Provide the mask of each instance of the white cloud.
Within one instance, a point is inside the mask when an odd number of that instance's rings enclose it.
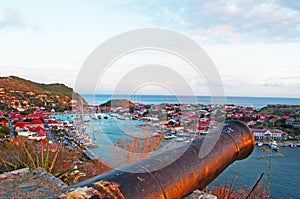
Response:
[[[3,12],[2,16],[2,20],[0,17],[0,31],[1,29],[12,28],[23,28],[27,25],[26,24],[23,18],[21,11],[16,9],[7,9]]]
[[[135,5],[133,10],[147,16],[151,16],[154,23],[158,26],[163,26],[184,32],[195,37],[207,38],[205,41],[206,44],[215,43],[227,43],[232,41],[242,43],[264,42],[268,43],[287,42],[291,42],[300,41],[299,31],[300,17],[300,13],[298,9],[293,9],[286,3],[278,1],[240,0],[232,0],[230,1],[220,0],[214,1],[172,1],[173,5],[168,1],[152,1],[149,3],[140,3],[136,1],[129,2]],[[217,32],[219,27],[232,27],[226,30],[225,36],[221,37],[217,34],[213,34],[212,30]],[[228,37],[226,40],[222,37]],[[131,5],[128,10],[131,10]]]

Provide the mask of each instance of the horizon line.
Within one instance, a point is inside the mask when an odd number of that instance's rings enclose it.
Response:
[[[292,99],[300,99],[300,97],[292,97],[274,96],[246,96],[232,95],[218,96],[200,95],[180,95],[162,94],[137,94],[133,95],[129,94],[122,94],[104,93],[94,93],[96,94],[90,93],[78,93],[81,95],[108,95],[125,96],[179,96],[190,97],[194,96],[199,97],[226,97],[224,98],[231,97],[237,97],[254,98],[275,98]]]

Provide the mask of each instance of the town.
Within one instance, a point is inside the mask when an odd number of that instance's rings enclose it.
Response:
[[[153,135],[163,134],[166,139],[176,138],[177,141],[186,141],[190,137],[196,137],[207,134],[209,130],[215,128],[223,121],[233,119],[242,121],[252,129],[254,136],[257,141],[272,140],[281,141],[283,146],[284,141],[293,146],[297,146],[299,137],[300,118],[297,112],[290,115],[283,115],[284,112],[280,113],[262,113],[264,109],[269,108],[275,109],[279,107],[282,110],[286,108],[291,109],[298,110],[300,106],[292,105],[269,105],[257,111],[254,107],[245,107],[231,104],[219,105],[187,104],[157,104],[148,105],[140,103],[130,103],[126,100],[119,100],[124,102],[128,102],[127,106],[116,104],[113,106],[89,105],[85,107],[82,114],[90,116],[89,118],[94,120],[101,119],[101,112],[103,119],[108,116],[123,120],[137,120],[144,121],[143,127],[150,127],[153,131]],[[2,140],[16,136],[21,136],[29,139],[42,140],[47,139],[54,143],[58,144],[61,142],[72,148],[80,147],[83,145],[91,147],[97,147],[84,133],[79,132],[78,121],[74,120],[64,121],[54,116],[57,114],[68,114],[73,117],[73,113],[78,115],[78,111],[67,110],[60,112],[52,108],[50,112],[43,106],[28,107],[29,104],[16,106],[20,99],[13,97],[15,99],[4,99],[3,94],[1,101],[9,102],[7,109],[2,109],[0,113],[1,139]],[[74,110],[78,110],[73,104]],[[88,122],[88,120],[81,123]]]

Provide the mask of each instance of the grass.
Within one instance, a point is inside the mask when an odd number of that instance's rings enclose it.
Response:
[[[114,148],[112,160],[110,161],[117,161],[121,167],[121,165],[123,165],[135,162],[142,159],[152,156],[153,154],[152,152],[156,151],[162,146],[161,142],[164,140],[164,136],[160,135],[161,136],[152,136],[150,137],[148,136],[144,138],[140,138],[137,136],[132,137],[126,136],[125,140],[118,139],[116,143]]]
[[[53,170],[61,147],[57,147],[57,148],[53,155],[49,153],[51,153],[49,150],[49,143],[50,142],[46,141],[46,147],[44,152],[44,144],[41,143],[38,147],[36,141],[33,141],[33,147],[32,146],[26,143],[22,143],[22,146],[18,148],[24,150],[24,152],[23,153],[18,150],[18,153],[12,154],[10,158],[6,157],[7,158],[3,158],[4,154],[2,151],[2,163],[3,162],[6,169],[7,170],[9,170],[9,166],[15,169],[26,167],[27,167],[31,170],[29,171],[33,171],[37,168],[40,167],[44,168],[47,172],[52,173]],[[51,158],[50,162],[49,158]]]
[[[36,142],[29,140],[25,140],[21,138],[17,138],[12,141],[7,141],[0,143],[0,173],[14,170],[27,167],[32,171],[39,167],[43,168],[48,172],[52,174],[63,181],[68,184],[73,184],[85,179],[98,175],[111,169],[111,168],[104,164],[100,161],[90,161],[82,154],[81,150],[74,150],[58,147],[55,149],[51,149],[49,146],[49,142],[44,143],[40,142]]]
[[[221,182],[220,178],[219,180],[219,184],[215,185],[213,188],[212,194],[213,194],[218,197],[216,198],[229,199],[258,199],[265,198],[265,189],[264,185],[260,184],[260,180],[262,179],[263,175],[263,173],[251,189],[245,187],[239,183],[239,175],[237,174],[232,177],[233,178],[227,178],[226,182]]]

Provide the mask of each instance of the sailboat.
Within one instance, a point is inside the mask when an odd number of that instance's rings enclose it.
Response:
[[[98,117],[96,113],[92,116],[93,119],[98,120]]]
[[[280,150],[279,149],[276,141],[275,140],[271,140],[269,143],[270,148],[276,151]]]
[[[257,146],[260,147],[263,145],[263,142],[259,141],[258,143],[257,141]]]
[[[108,119],[107,110],[106,109],[106,105],[105,107],[105,115],[103,117],[104,119]]]

